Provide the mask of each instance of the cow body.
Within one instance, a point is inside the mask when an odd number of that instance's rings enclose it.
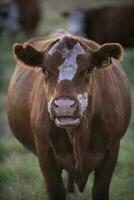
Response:
[[[104,6],[96,8],[88,9],[79,9],[73,10],[69,13],[65,13],[65,16],[68,16],[70,21],[70,31],[74,34],[85,34],[85,36],[99,43],[100,44],[102,44],[106,42],[117,42],[121,43],[124,47],[133,47],[134,45],[134,26],[132,22],[134,18],[134,6],[133,4],[131,5],[118,5]]]
[[[116,59],[112,58],[110,66],[104,69],[98,69],[93,67],[89,73],[81,70],[83,66],[89,65],[86,52],[91,48],[93,52],[97,52],[100,46],[94,42],[90,41],[64,33],[55,34],[48,38],[40,38],[31,40],[27,42],[39,52],[43,52],[44,66],[47,66],[50,71],[45,71],[45,69],[40,63],[40,68],[34,68],[27,65],[32,65],[30,56],[30,61],[27,60],[26,52],[21,51],[30,50],[31,46],[23,46],[16,45],[14,50],[18,61],[16,68],[9,86],[7,101],[7,107],[9,123],[12,130],[17,139],[26,147],[38,156],[42,172],[45,178],[50,200],[55,200],[59,199],[64,200],[66,197],[66,191],[62,182],[61,173],[63,169],[67,170],[69,174],[69,179],[68,190],[73,193],[73,180],[78,186],[81,192],[83,191],[89,174],[95,170],[95,180],[93,190],[93,200],[108,200],[108,190],[114,168],[117,160],[120,140],[124,134],[128,126],[131,110],[131,105],[129,89],[127,79],[119,63]],[[79,63],[80,71],[78,74],[77,63]],[[36,62],[40,60],[38,55],[38,59],[35,53]],[[39,63],[33,64],[39,67]],[[99,61],[94,63],[96,66]]]

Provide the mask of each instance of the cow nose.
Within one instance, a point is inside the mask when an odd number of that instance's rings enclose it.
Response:
[[[74,108],[76,105],[76,101],[75,100],[70,98],[71,97],[60,97],[56,99],[55,99],[53,103],[53,105],[55,109],[60,107],[65,108]]]
[[[51,109],[50,116],[53,116],[50,118],[59,118],[63,117],[67,118],[69,117],[73,118],[75,117],[79,117],[80,114],[79,109],[79,104],[77,100],[78,99],[76,99],[72,97],[60,96],[61,97],[57,97],[52,101],[51,105]]]
[[[51,104],[50,116],[54,121],[57,126],[62,128],[71,127],[75,127],[79,125],[80,121],[81,115],[79,107],[79,103],[76,98],[70,97],[62,96],[54,98]]]
[[[67,97],[63,97],[64,96],[60,97],[57,97],[57,98],[53,100],[51,110],[55,115],[57,117],[63,116],[67,117],[77,115],[79,110],[79,105],[77,101],[78,100],[73,99],[75,98]]]

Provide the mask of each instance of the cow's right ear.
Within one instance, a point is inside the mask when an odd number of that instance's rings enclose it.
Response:
[[[24,46],[21,44],[14,44],[13,47],[13,52],[15,56],[16,60],[18,60],[27,65],[32,66],[40,66],[42,64],[43,60],[44,57],[43,52],[41,52],[37,50],[29,44],[27,44]]]

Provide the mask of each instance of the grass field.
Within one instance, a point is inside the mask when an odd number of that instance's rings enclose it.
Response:
[[[15,63],[12,54],[12,45],[9,41],[7,36],[8,35],[4,34],[0,43],[0,200],[47,200],[47,196],[44,183],[38,164],[37,158],[29,152],[15,139],[10,130],[8,126],[6,117],[5,108],[5,103],[7,88],[11,75],[14,69]],[[110,192],[110,200],[134,200],[134,133],[134,105],[133,107],[133,112],[131,122],[129,127],[127,133],[121,142],[121,146],[118,163],[114,174]],[[46,17],[44,21],[42,19],[41,25],[39,31],[39,35],[45,35],[56,28],[63,28],[67,29],[67,22],[63,19],[57,14],[57,10],[68,8],[76,4],[80,5],[81,2],[85,2],[92,3],[92,5],[96,5],[96,1],[87,0],[83,1],[78,1],[74,0],[66,2],[59,0],[53,2],[46,0]],[[132,95],[134,98],[134,49],[129,50],[125,50],[125,54],[123,64],[124,69],[126,72],[131,85],[132,91]],[[70,196],[70,200],[84,200],[91,199],[91,193],[92,181],[93,177],[92,174],[88,182],[84,193],[78,193],[74,196]],[[66,173],[63,173],[64,179],[66,183]],[[127,1],[120,0],[120,2],[126,3]],[[99,1],[103,3],[108,1]],[[21,38],[22,42],[24,40]]]

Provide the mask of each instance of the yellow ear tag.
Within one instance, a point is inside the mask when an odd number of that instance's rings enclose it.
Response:
[[[111,59],[108,55],[107,59],[105,59],[102,63],[101,68],[105,68],[109,66],[111,62]]]

